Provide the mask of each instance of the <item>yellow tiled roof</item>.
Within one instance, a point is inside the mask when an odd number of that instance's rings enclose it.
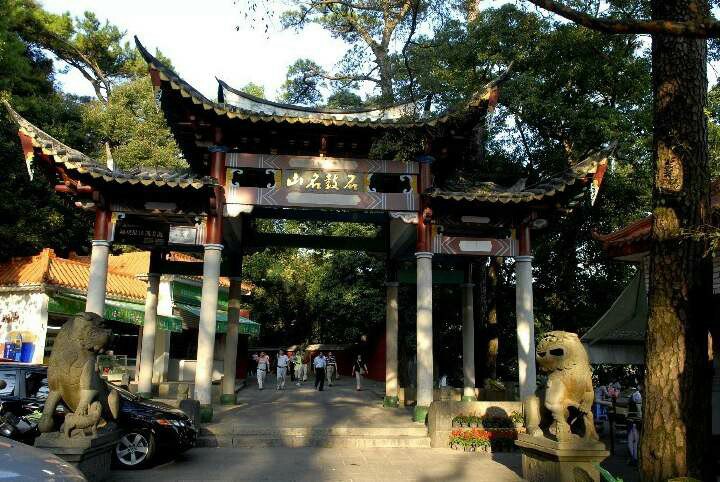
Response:
[[[6,263],[0,264],[0,286],[29,286],[45,284],[63,287],[86,292],[88,287],[89,271],[89,263],[81,258],[67,259],[57,257],[52,249],[47,248],[33,257],[15,258]],[[108,272],[107,283],[107,295],[111,297],[138,300],[144,300],[146,292],[146,283],[129,274],[120,271],[116,271],[111,268]]]
[[[68,259],[57,257],[52,249],[47,248],[35,256],[15,259],[0,265],[0,286],[30,286],[45,283],[83,291],[87,291],[90,257],[71,254]],[[150,251],[138,251],[109,256],[107,290],[108,296],[116,296],[124,298],[145,299],[146,283],[137,277],[147,274],[149,269]],[[169,259],[173,261],[192,262],[201,260],[185,253],[171,251]],[[251,292],[254,286],[250,282],[242,281],[242,292]],[[219,286],[229,287],[229,279],[221,276]],[[201,277],[186,277],[200,281]]]

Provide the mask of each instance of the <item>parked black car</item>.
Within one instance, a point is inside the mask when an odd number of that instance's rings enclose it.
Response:
[[[124,468],[141,468],[147,466],[159,452],[160,448],[168,454],[177,454],[194,446],[197,435],[197,430],[190,418],[181,411],[163,403],[142,399],[124,389],[108,384],[110,388],[119,392],[121,403],[118,425],[123,430],[123,434],[115,449],[115,458],[117,463]],[[4,380],[6,385],[0,392],[4,412],[9,412],[19,416],[26,416],[42,410],[49,391],[47,383],[47,367],[17,363],[0,363],[0,380]],[[66,409],[60,403],[56,415],[60,423]]]

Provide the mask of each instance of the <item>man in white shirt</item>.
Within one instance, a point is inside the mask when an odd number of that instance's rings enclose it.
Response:
[[[323,391],[325,379],[325,369],[327,364],[326,359],[321,351],[315,358],[313,362],[315,373],[315,388],[320,391]]]
[[[277,382],[277,390],[284,390],[285,388],[286,376],[288,368],[289,358],[282,349],[280,349],[277,358],[277,370],[276,374]]]

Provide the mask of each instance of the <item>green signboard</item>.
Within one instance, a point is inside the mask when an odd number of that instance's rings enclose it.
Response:
[[[144,306],[140,304],[113,300],[106,300],[103,316],[105,319],[142,326],[144,322]],[[59,293],[49,297],[48,306],[48,313],[74,316],[73,315],[85,311],[85,297],[76,295]],[[178,332],[182,332],[182,322],[179,318],[157,315],[157,326],[165,331]]]
[[[173,301],[176,303],[195,306],[200,306],[202,297],[202,287],[193,284],[185,283],[175,280],[172,284]],[[228,307],[228,292],[227,288],[220,287],[218,293],[218,301],[217,305],[219,310],[227,311]]]
[[[240,316],[238,323],[238,333],[256,336],[260,334],[260,324],[254,322],[247,318]],[[227,313],[226,311],[218,310],[216,313],[216,333],[226,333],[228,324]],[[200,314],[200,308],[195,306],[179,303],[175,303],[175,307],[181,310],[199,320]]]

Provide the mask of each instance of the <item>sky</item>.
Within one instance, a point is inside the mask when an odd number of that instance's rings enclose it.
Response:
[[[126,31],[128,41],[135,34],[152,54],[157,48],[171,60],[178,74],[210,99],[215,99],[217,92],[216,76],[238,88],[252,81],[265,87],[266,98],[275,98],[287,71],[287,67],[299,58],[310,58],[330,70],[346,51],[346,45],[341,41],[333,38],[318,26],[312,25],[299,32],[282,31],[277,24],[266,35],[263,24],[254,29],[243,17],[240,7],[231,0],[41,0],[42,5],[49,11],[56,13],[69,12],[75,17],[87,10],[93,11],[101,20],[106,19]],[[76,70],[71,69],[57,77],[64,91],[73,94],[95,96],[92,87]],[[270,0],[270,5],[282,8],[280,0]]]

